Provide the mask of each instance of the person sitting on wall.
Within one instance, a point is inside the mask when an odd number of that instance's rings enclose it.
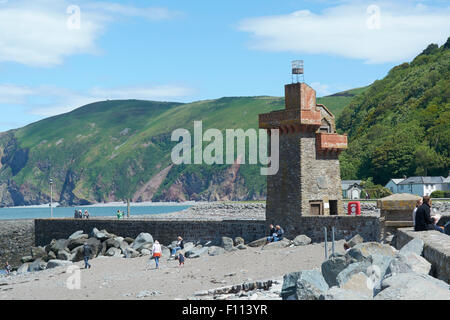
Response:
[[[444,233],[444,229],[441,227],[436,225],[440,217],[430,216],[430,214],[432,203],[430,196],[423,196],[423,204],[417,209],[415,217],[415,222],[414,231],[422,231],[435,230]]]
[[[267,244],[268,242],[272,242],[274,241],[274,237],[276,237],[276,230],[273,224],[270,224],[269,227],[270,231],[269,229],[269,236],[267,238]]]
[[[276,225],[275,229],[275,233],[270,237],[267,238],[268,242],[275,242],[279,241],[283,239],[284,231],[279,225]]]
[[[415,218],[417,210],[423,203],[423,199],[421,198],[417,200],[416,205],[416,206],[413,211],[413,224],[415,227]]]

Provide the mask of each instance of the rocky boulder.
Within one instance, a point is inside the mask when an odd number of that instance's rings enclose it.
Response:
[[[371,264],[369,260],[353,263],[350,264],[337,275],[336,279],[339,286],[340,287],[341,287],[348,281],[349,281],[352,276],[361,272],[366,273],[367,269],[371,266]]]
[[[57,240],[52,240],[50,244],[49,245],[49,250],[54,252],[56,255],[58,252],[58,251],[67,249],[68,240],[64,239],[61,239]]]
[[[120,257],[122,253],[120,249],[115,247],[111,247],[106,251],[105,256],[114,257]]]
[[[216,246],[210,246],[208,250],[208,255],[213,256],[219,255],[224,253],[227,251],[224,248]]]
[[[19,274],[23,274],[27,272],[28,272],[28,270],[30,263],[26,263],[22,264],[17,270],[18,275]]]
[[[154,241],[152,235],[148,233],[140,233],[136,238],[132,244],[130,245],[132,249],[137,250],[141,249],[144,245],[152,245]]]
[[[241,244],[245,244],[245,240],[241,237],[236,237],[234,240],[234,246],[236,246],[236,247]]]
[[[43,247],[31,247],[31,256],[33,260],[35,260],[41,258],[43,259],[46,255],[47,257],[47,253]]]
[[[21,258],[21,262],[24,263],[32,262],[33,260],[32,256],[25,256]]]
[[[288,274],[283,277],[283,284],[281,292],[281,296],[283,300],[318,300],[322,294],[323,294],[329,289],[328,285],[323,277],[319,271],[315,270],[307,270],[305,271],[295,272]]]
[[[231,251],[236,250],[236,249],[233,244],[234,244],[233,239],[228,237],[222,237],[221,240],[221,246],[227,251]]]
[[[261,249],[263,250],[268,250],[284,248],[288,247],[291,245],[291,241],[287,239],[283,238],[282,240],[274,242],[271,242],[266,245]]]
[[[411,273],[402,273],[386,278],[382,283],[382,291],[375,296],[375,300],[450,300],[450,293],[449,286],[444,282],[427,275],[421,275],[413,272]]]
[[[332,287],[324,294],[320,295],[320,300],[371,300],[372,296],[362,294],[358,292],[337,287]]]
[[[391,274],[406,273],[415,272],[421,274],[429,274],[431,268],[431,264],[427,260],[422,257],[411,251],[406,251],[405,254],[400,253],[393,259],[388,268],[386,274]]]
[[[35,261],[28,265],[28,272],[35,272],[39,271],[44,270],[46,269],[47,263],[40,259],[35,260]]]
[[[247,249],[247,246],[241,243],[242,244],[239,244],[235,247],[240,250],[244,250]]]
[[[209,248],[207,247],[198,246],[184,253],[187,258],[197,258],[207,253],[208,253]]]
[[[91,235],[91,238],[95,238],[101,241],[107,240],[109,238],[107,234],[107,233],[99,231],[97,228],[93,228],[90,235]]]
[[[420,256],[421,256],[423,251],[424,243],[421,239],[417,238],[414,238],[414,239],[410,241],[400,249],[399,253],[401,254],[414,253]]]
[[[51,259],[53,260],[49,260],[47,264],[47,269],[49,269],[64,266],[64,267],[74,264],[70,261],[64,260]]]
[[[353,247],[359,244],[362,244],[364,241],[364,239],[358,234],[356,235],[350,239],[347,243],[348,243],[350,247]]]
[[[363,271],[358,273],[354,274],[349,277],[346,282],[341,285],[340,284],[340,288],[354,292],[357,292],[364,296],[367,296],[371,298],[373,297],[373,286],[372,282]]]
[[[337,280],[337,277],[348,265],[347,259],[343,256],[342,256],[337,255],[332,257],[326,261],[322,263],[321,268],[322,274],[329,287],[338,286],[339,284]]]
[[[305,235],[298,235],[298,236],[294,238],[293,243],[296,246],[300,246],[307,245],[311,243],[311,239]]]
[[[56,258],[57,259],[61,261],[66,261],[71,260],[72,255],[68,252],[64,250],[59,250],[61,251],[58,251]]]
[[[77,247],[78,247],[84,244],[87,240],[87,238],[81,237],[74,239],[70,239],[67,243],[67,247],[69,250],[70,251]]]
[[[376,242],[368,242],[364,243],[361,243],[354,246],[350,251],[354,252],[359,251],[364,258],[368,258],[370,255],[377,254],[387,256],[395,256],[396,252],[396,249],[389,245]]]
[[[265,245],[267,241],[267,238],[265,237],[263,238],[261,238],[257,240],[255,240],[249,243],[248,244],[249,247],[259,247]]]
[[[125,258],[135,258],[139,256],[141,254],[138,251],[130,247],[127,247],[124,252]]]
[[[84,234],[83,230],[80,230],[75,232],[70,236],[69,236],[68,240],[70,240],[83,239],[81,238],[87,239],[88,237],[88,235],[86,234]]]

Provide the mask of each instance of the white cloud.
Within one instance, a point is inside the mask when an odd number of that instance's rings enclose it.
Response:
[[[435,8],[419,4],[415,6],[409,2],[392,4],[385,2],[381,2],[373,6],[373,2],[352,2],[329,8],[318,14],[305,10],[296,11],[290,14],[243,19],[238,26],[239,30],[250,33],[253,39],[251,47],[258,50],[277,51],[285,51],[309,54],[329,54],[363,60],[370,63],[401,62],[412,58],[419,53],[430,43],[436,43],[443,44],[449,35],[450,25],[450,8]]]
[[[77,92],[63,88],[51,86],[28,87],[11,85],[0,85],[0,104],[15,105],[19,105],[24,106],[29,114],[48,117],[68,112],[87,104],[99,101],[121,99],[131,99],[167,101],[172,100],[176,100],[188,96],[193,93],[193,89],[177,85],[166,85],[113,88],[93,88],[84,92]]]
[[[151,20],[170,19],[173,15],[169,10],[162,8],[139,8],[109,3],[83,1],[79,3],[80,13],[80,29],[68,28],[68,20],[74,17],[73,12],[67,11],[71,3],[63,0],[36,0],[30,1],[16,0],[6,2],[0,5],[0,62],[10,61],[32,66],[47,67],[61,64],[65,57],[75,54],[84,53],[92,54],[98,51],[96,40],[105,32],[107,25],[115,19],[125,16],[130,17],[139,17]]]
[[[320,83],[321,82],[314,82],[309,85],[316,91],[316,96],[319,97],[325,96],[331,94],[329,90],[330,88],[328,85]]]

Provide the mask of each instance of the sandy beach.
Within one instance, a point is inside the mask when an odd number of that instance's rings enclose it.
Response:
[[[324,259],[324,243],[318,243],[309,245],[266,250],[248,247],[248,249],[229,252],[216,256],[202,256],[198,258],[188,259],[183,267],[179,267],[178,261],[174,260],[167,261],[167,257],[162,257],[160,269],[155,269],[155,263],[147,257],[128,259],[117,257],[104,257],[91,260],[92,269],[84,269],[83,261],[73,264],[80,267],[81,282],[81,289],[67,289],[67,281],[73,274],[66,273],[66,268],[62,267],[21,275],[0,278],[0,299],[19,299],[48,299],[52,300],[89,299],[123,300],[128,299],[135,299],[143,291],[156,293],[139,299],[184,299],[193,298],[196,292],[255,280],[276,279],[281,280],[286,273],[309,269],[319,268]],[[336,251],[342,253],[342,240],[336,243]],[[274,300],[277,295],[272,294],[269,298]]]

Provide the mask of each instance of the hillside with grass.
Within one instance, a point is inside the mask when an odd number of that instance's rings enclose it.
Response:
[[[103,101],[81,107],[71,112],[45,119],[16,130],[0,133],[0,206],[25,205],[48,203],[50,198],[49,178],[53,179],[53,200],[65,205],[83,204],[131,199],[137,201],[230,200],[256,200],[265,198],[266,178],[259,174],[259,165],[171,165],[171,151],[177,142],[170,141],[173,129],[186,128],[192,133],[194,120],[203,120],[203,131],[213,127],[223,131],[229,128],[258,128],[258,114],[284,108],[284,99],[276,97],[230,97],[184,104],[180,103],[130,100]],[[340,109],[339,98],[333,97],[333,100]],[[326,104],[332,111],[334,106]]]
[[[404,63],[391,69],[386,77],[376,81],[363,92],[355,97],[343,110],[337,120],[338,131],[348,133],[349,149],[340,155],[342,179],[365,179],[373,176],[373,182],[384,185],[392,178],[401,178],[405,176],[448,176],[450,161],[450,37],[445,44],[440,47],[434,43],[430,45],[410,63]]]

